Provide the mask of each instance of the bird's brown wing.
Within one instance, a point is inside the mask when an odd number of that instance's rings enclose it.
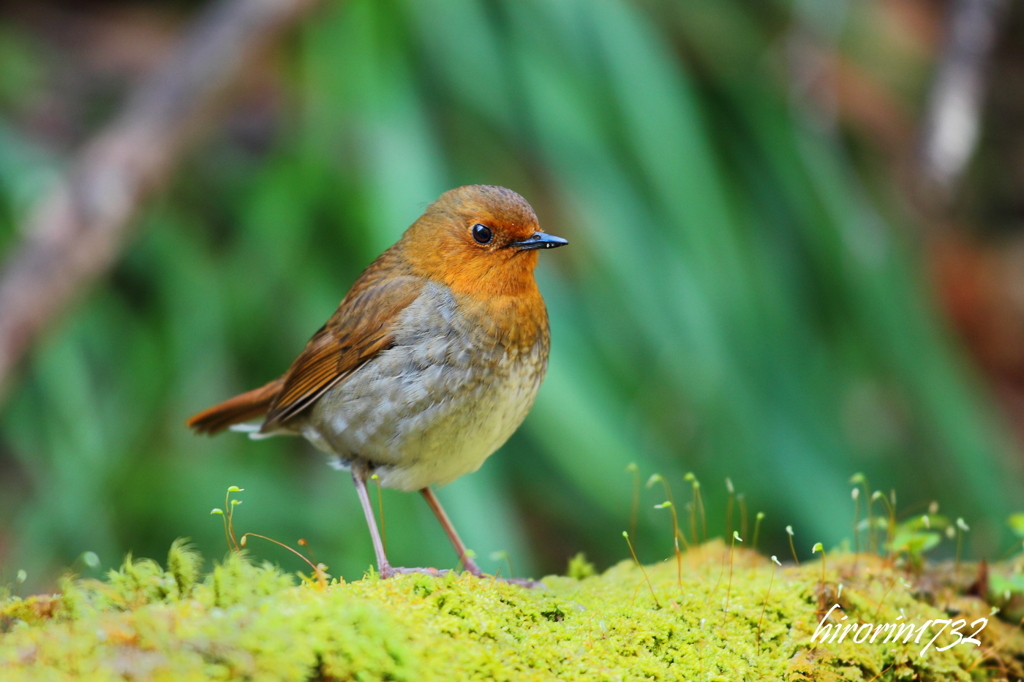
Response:
[[[393,269],[371,267],[354,285],[335,313],[313,337],[285,375],[259,388],[240,395],[207,409],[189,419],[186,425],[200,433],[214,434],[234,424],[266,415],[261,431],[269,432],[311,405],[328,389],[344,379],[370,359],[393,344],[396,320],[400,312],[416,299],[423,287],[423,280],[414,277],[393,275]]]
[[[396,321],[400,313],[418,297],[423,287],[423,280],[412,276],[380,277],[363,277],[348,294],[332,317],[311,339],[304,350],[282,378],[283,386],[267,412],[261,431],[269,432],[310,406],[328,390],[342,381],[370,359],[393,345]]]

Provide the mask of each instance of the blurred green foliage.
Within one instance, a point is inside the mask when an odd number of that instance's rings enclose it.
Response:
[[[765,510],[761,546],[785,547],[784,525],[793,524],[799,550],[848,538],[853,512],[847,480],[855,470],[919,511],[933,498],[991,541],[1022,490],[1001,465],[1009,446],[991,407],[933,311],[891,197],[869,189],[887,181],[855,167],[847,144],[795,97],[784,62],[787,34],[803,24],[819,32],[831,19],[782,4],[639,2],[620,0],[355,0],[326,3],[279,54],[281,108],[270,145],[251,144],[227,125],[192,153],[169,190],[145,210],[134,242],[118,266],[35,351],[0,418],[0,560],[40,584],[90,550],[109,568],[128,550],[154,557],[177,536],[190,535],[207,557],[225,549],[219,518],[208,516],[229,484],[244,487],[237,526],[292,544],[301,536],[335,576],[358,577],[374,556],[351,485],[303,441],[280,439],[252,442],[235,433],[204,440],[182,426],[187,415],[281,374],[359,274],[442,191],[462,183],[511,186],[532,202],[546,229],[571,240],[571,247],[544,255],[538,275],[552,318],[553,349],[548,377],[526,425],[480,471],[439,492],[486,571],[503,565],[489,556],[505,549],[519,574],[559,570],[580,549],[603,567],[626,555],[620,532],[630,524],[632,480],[626,464],[667,477],[682,505],[687,470],[702,480],[712,535],[725,531],[726,475],[744,492],[750,518]],[[17,223],[66,160],[0,118],[0,249],[11,248]],[[388,552],[396,564],[451,566],[455,558],[420,497],[384,491]],[[8,115],[45,66],[37,48],[10,46],[11,27],[2,27],[0,67],[0,101]],[[669,516],[652,508],[663,495],[642,489],[636,547],[645,561],[671,552]],[[862,36],[847,47],[876,59],[863,19],[851,5],[846,29]],[[296,559],[267,544],[258,554],[299,569]]]

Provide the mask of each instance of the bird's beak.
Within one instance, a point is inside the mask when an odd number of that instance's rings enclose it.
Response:
[[[521,251],[528,250],[557,248],[568,244],[566,239],[538,231],[526,240],[511,243],[507,245],[516,248]]]

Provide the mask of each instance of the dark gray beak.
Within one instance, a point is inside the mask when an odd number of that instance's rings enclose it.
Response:
[[[568,244],[568,240],[542,232],[535,232],[531,237],[525,240],[511,243],[507,245],[522,250],[548,249],[560,247]]]

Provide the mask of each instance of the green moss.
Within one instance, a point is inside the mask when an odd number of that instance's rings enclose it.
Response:
[[[584,553],[580,552],[571,558],[568,564],[567,571],[567,576],[574,579],[581,580],[596,575],[596,569],[594,565],[587,560]]]
[[[255,565],[243,554],[233,554],[200,581],[197,556],[181,541],[172,546],[166,571],[151,560],[128,560],[104,580],[66,580],[59,595],[0,601],[0,667],[5,681],[80,678],[94,680],[487,680],[870,680],[874,679],[969,680],[999,675],[993,656],[1011,660],[1021,647],[1018,629],[995,621],[982,634],[987,650],[964,644],[919,655],[927,636],[919,644],[811,643],[811,636],[828,605],[840,603],[846,623],[920,622],[945,616],[935,603],[972,617],[990,613],[984,601],[943,591],[872,558],[833,555],[823,584],[819,565],[775,569],[762,556],[736,551],[730,585],[727,547],[715,542],[684,555],[680,578],[674,559],[649,568],[650,588],[640,570],[627,561],[589,578],[584,558],[574,559],[572,577],[548,577],[545,590],[530,590],[466,574],[439,578],[413,574],[384,581],[374,576],[352,583],[297,582],[271,565]]]

